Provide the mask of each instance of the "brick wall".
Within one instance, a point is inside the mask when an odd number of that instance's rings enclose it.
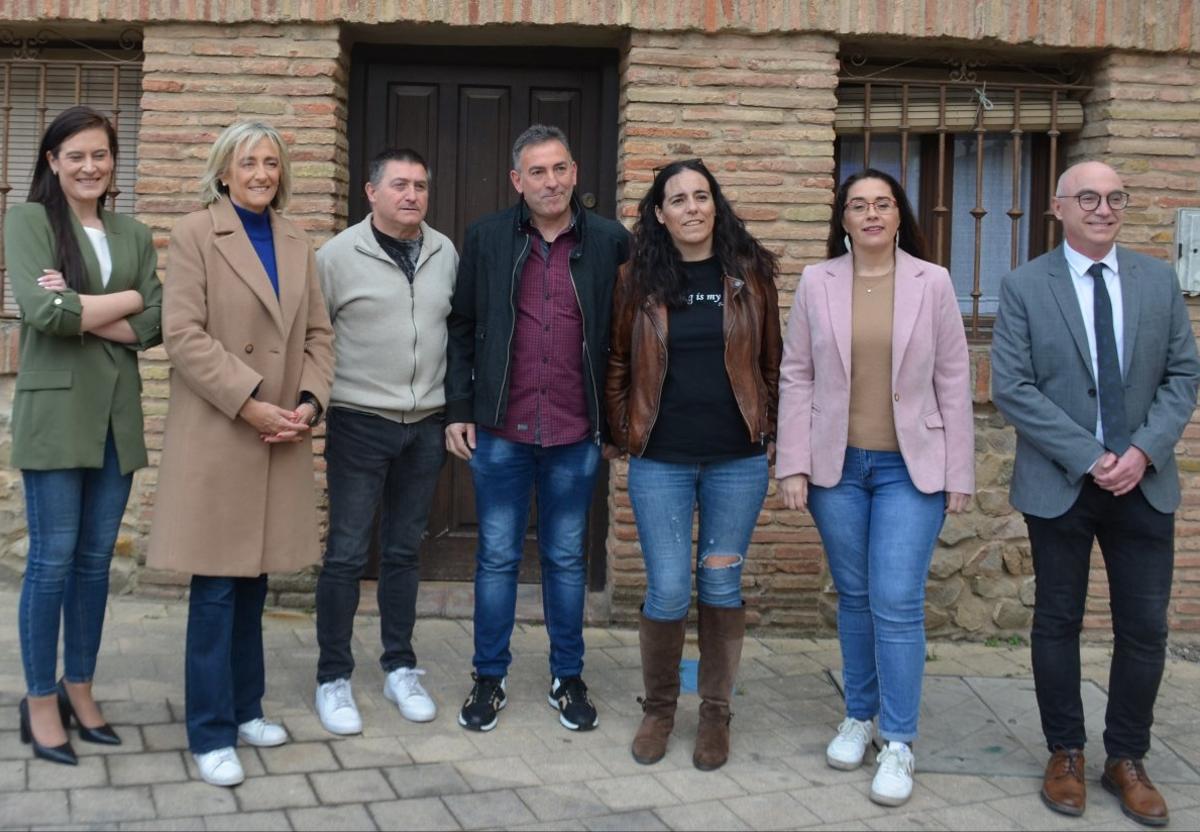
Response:
[[[301,22],[370,24],[407,21],[428,31],[432,22],[442,28],[486,26],[502,38],[510,24],[565,25],[652,32],[700,31],[763,34],[806,31],[853,37],[886,35],[897,38],[931,38],[1006,44],[1084,48],[1106,47],[1161,52],[1194,50],[1200,39],[1200,19],[1191,0],[1032,0],[1023,3],[1004,0],[717,0],[628,1],[622,0],[457,0],[223,0],[219,3],[175,0],[90,0],[86,3],[57,0],[0,0],[0,20],[41,24],[60,21],[123,22],[209,21],[223,23],[278,23]]]

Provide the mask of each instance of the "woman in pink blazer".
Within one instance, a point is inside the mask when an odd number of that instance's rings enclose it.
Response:
[[[902,187],[886,173],[868,168],[848,178],[836,193],[826,261],[806,267],[793,302],[780,373],[780,400],[776,473],[787,508],[811,511],[824,544],[839,597],[838,620],[847,715],[827,749],[827,764],[838,769],[858,768],[876,731],[884,742],[869,796],[874,802],[901,806],[910,796],[925,650],[924,589],[932,552],[946,512],[964,511],[974,490],[972,413],[966,339],[953,285],[946,270],[923,259],[923,240]]]

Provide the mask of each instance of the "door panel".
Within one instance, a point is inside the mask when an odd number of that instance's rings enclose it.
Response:
[[[387,135],[393,137],[394,147],[426,147],[436,150],[437,145],[439,100],[440,88],[435,84],[397,84],[389,87],[387,107]],[[437,212],[437,192],[430,192],[429,215],[431,219]],[[421,154],[435,171],[439,165],[436,152],[430,155]],[[370,163],[368,157],[363,163]]]
[[[584,204],[604,215],[615,217],[616,53],[606,50],[537,50],[404,48],[405,63],[395,62],[395,49],[364,46],[355,50],[352,72],[351,165],[350,222],[357,222],[369,210],[362,189],[366,163],[386,147],[412,147],[430,163],[432,177],[428,223],[452,238],[460,253],[467,226],[480,217],[513,204],[518,197],[509,181],[511,144],[529,123],[557,124],[567,135],[579,167],[577,191]],[[421,555],[421,574],[424,579],[469,580],[474,572],[477,525],[469,466],[453,458],[443,469]],[[607,527],[607,466],[597,482],[588,541],[592,589],[602,588],[605,531]],[[535,507],[526,539],[519,580],[529,582],[540,579],[536,550]],[[612,143],[611,152],[598,152],[605,142]]]
[[[467,227],[473,221],[506,205],[513,197],[507,174],[510,118],[512,106],[510,90],[501,88],[463,87],[459,94],[459,133],[456,156],[459,172],[455,213],[452,237],[460,247]]]

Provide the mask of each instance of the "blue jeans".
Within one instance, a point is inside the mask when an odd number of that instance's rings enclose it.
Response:
[[[380,567],[377,594],[383,652],[379,662],[384,673],[417,664],[412,642],[419,582],[419,551],[445,456],[444,419],[436,414],[409,425],[374,415],[335,406],[329,410],[325,448],[329,507],[329,524],[324,561],[316,589],[317,635],[320,652],[317,670],[318,684],[351,677],[355,665],[351,648],[354,618],[359,604],[360,581],[367,563],[375,514],[379,511]]]
[[[96,469],[23,470],[29,544],[26,569],[19,604],[19,633],[27,690],[32,697],[53,694],[56,688],[59,621],[63,622],[65,679],[76,684],[93,680],[108,596],[109,568],[132,481],[132,474],[121,474],[111,431],[106,441],[103,467]]]
[[[185,714],[189,748],[195,754],[237,745],[237,725],[263,716],[261,701],[265,691],[265,675],[262,633],[262,614],[267,592],[267,575],[249,578],[194,575],[191,581],[185,664]]]
[[[665,462],[634,457],[629,462],[628,489],[636,520],[648,581],[643,613],[650,620],[675,621],[686,617],[691,601],[692,551],[692,521],[694,510],[699,507],[699,540],[695,560],[699,602],[712,607],[741,607],[741,577],[745,556],[768,488],[768,463],[765,453],[726,461],[694,464]],[[736,563],[709,568],[706,558],[723,555],[736,556]]]
[[[474,613],[474,666],[479,675],[503,677],[511,662],[510,641],[514,624],[518,576],[532,495],[536,491],[538,510],[538,548],[541,567],[543,609],[550,642],[550,671],[559,679],[583,673],[583,617],[586,595],[585,533],[588,512],[600,458],[600,447],[587,439],[570,445],[547,447],[508,441],[481,429],[477,433],[477,446],[469,463],[472,471],[478,521]]]
[[[914,487],[900,453],[847,448],[842,478],[835,487],[810,487],[809,508],[822,539],[839,596],[838,626],[842,656],[847,715],[863,721],[879,715],[879,734],[884,740],[910,742],[916,739],[925,657],[924,601],[926,579],[935,542],[944,520],[945,492],[926,494]]]

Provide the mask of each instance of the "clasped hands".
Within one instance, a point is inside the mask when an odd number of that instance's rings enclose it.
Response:
[[[1140,448],[1131,445],[1120,457],[1111,451],[1106,451],[1092,468],[1091,473],[1095,483],[1115,496],[1121,496],[1133,490],[1141,481],[1149,464],[1149,458]]]
[[[237,415],[251,425],[259,434],[261,441],[270,444],[301,441],[305,433],[311,430],[310,422],[317,415],[313,404],[303,403],[293,410],[288,410],[269,403],[249,398]]]

